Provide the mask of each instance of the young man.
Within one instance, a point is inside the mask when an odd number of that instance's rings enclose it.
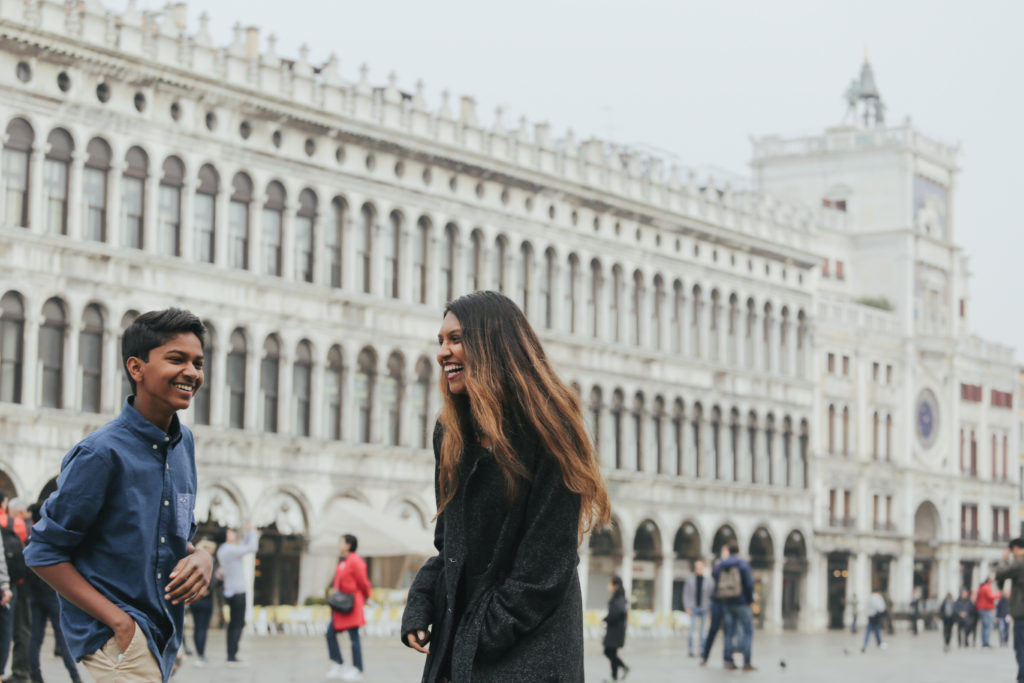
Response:
[[[244,664],[236,657],[245,621],[247,583],[243,572],[242,559],[246,554],[255,553],[258,548],[258,535],[253,524],[249,522],[247,526],[247,533],[243,542],[239,543],[238,533],[237,529],[227,529],[225,542],[217,549],[217,557],[223,576],[224,597],[229,606],[229,621],[227,631],[227,662],[231,665],[239,666]]]
[[[722,604],[725,636],[724,668],[729,669],[737,669],[733,659],[733,654],[736,647],[736,636],[740,637],[739,647],[744,659],[743,670],[752,671],[757,668],[752,665],[751,658],[753,627],[751,605],[754,601],[754,585],[752,572],[748,562],[739,556],[739,548],[735,541],[730,541],[728,557],[723,553],[723,559],[715,568],[713,572],[716,594]]]
[[[1003,562],[995,567],[995,576],[998,585],[1002,585],[1008,579],[1012,581],[1010,594],[1009,613],[1013,620],[1013,641],[1018,668],[1017,679],[1018,683],[1024,683],[1024,537],[1019,537],[1010,541],[1008,550],[1003,552]]]
[[[27,564],[60,594],[62,630],[73,655],[82,662],[98,683],[168,681],[182,638],[185,605],[201,596],[211,578],[212,557],[189,542],[195,530],[194,505],[197,484],[193,436],[175,414],[188,406],[203,382],[203,324],[194,314],[174,308],[142,314],[124,333],[121,356],[133,391],[119,416],[85,438],[64,457],[56,491],[44,505],[25,554]]]
[[[686,612],[690,617],[690,625],[688,643],[688,652],[690,657],[694,657],[693,641],[696,633],[698,642],[698,651],[703,655],[705,636],[705,620],[710,611],[711,598],[714,586],[713,580],[705,574],[705,562],[701,559],[697,559],[694,564],[693,572],[685,579],[683,590],[683,605]]]

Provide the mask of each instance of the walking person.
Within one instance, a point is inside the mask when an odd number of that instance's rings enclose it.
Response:
[[[612,681],[619,680],[618,675],[620,668],[623,672],[622,679],[625,680],[629,672],[629,667],[618,657],[618,650],[624,646],[628,618],[627,603],[621,578],[613,575],[609,580],[609,591],[611,595],[608,605],[608,613],[602,620],[607,624],[606,633],[603,641],[604,653],[609,660],[611,668]]]
[[[211,583],[200,597],[189,606],[193,620],[193,639],[196,657],[194,665],[202,668],[207,662],[205,651],[207,637],[214,607],[213,587]],[[217,552],[217,544],[209,538],[205,538],[195,545],[213,555]]]
[[[242,561],[245,555],[255,553],[258,548],[258,534],[255,529],[254,525],[251,521],[246,525],[246,537],[240,543],[238,530],[229,528],[226,532],[225,542],[217,549],[217,560],[220,566],[223,579],[224,597],[229,606],[229,620],[227,628],[227,661],[229,666],[245,666],[246,663],[238,658],[238,650],[245,621],[247,584]]]
[[[865,631],[865,635],[861,651],[862,653],[866,652],[867,646],[872,633],[874,633],[877,646],[883,650],[887,647],[886,643],[882,640],[882,629],[884,624],[887,611],[887,605],[880,589],[876,588],[868,598],[866,607],[867,615],[867,625]]]
[[[1001,591],[1000,596],[996,604],[996,620],[998,627],[1001,647],[1007,646],[1009,639],[1009,632],[1011,619],[1009,609],[1009,596],[1011,589],[1008,587]]]
[[[362,680],[363,666],[359,628],[365,624],[364,606],[371,594],[371,585],[368,577],[366,564],[362,557],[357,554],[358,540],[354,535],[348,534],[342,537],[339,549],[341,557],[335,573],[332,589],[352,596],[352,608],[349,612],[333,611],[326,634],[329,657],[335,663],[327,674],[328,678],[355,681]],[[337,639],[337,633],[348,632],[352,650],[352,666],[345,665]]]
[[[709,615],[710,613],[709,627],[705,638],[700,660],[700,665],[705,666],[709,657],[712,646],[719,631],[723,626],[723,617],[724,611],[722,603],[717,594],[717,591],[712,579],[712,593],[710,598]],[[713,567],[712,576],[713,578],[714,572],[721,560],[729,556],[729,549],[728,545],[723,545],[720,549],[718,559]]]
[[[956,606],[951,592],[948,592],[939,607],[939,616],[942,622],[943,628],[944,652],[949,652],[951,640],[954,625],[956,624],[957,618]]]
[[[1009,549],[1004,551],[1001,563],[995,567],[995,577],[999,585],[1003,585],[1007,580],[1011,581],[1009,604],[1009,613],[1013,621],[1013,640],[1016,659],[1018,667],[1017,678],[1017,683],[1024,683],[1024,537],[1019,537],[1009,541]]]
[[[209,554],[189,543],[196,529],[194,506],[197,483],[193,435],[180,421],[176,412],[187,409],[203,382],[203,348],[205,329],[199,318],[184,310],[171,309],[142,313],[122,336],[122,360],[132,392],[118,417],[84,438],[64,458],[56,490],[45,503],[25,553],[26,563],[60,595],[61,626],[73,656],[83,663],[97,683],[128,681],[168,681],[182,640],[185,606],[199,597],[209,583],[213,562]]]
[[[30,593],[26,582],[29,572],[25,564],[23,552],[28,539],[27,507],[21,499],[4,497],[0,503],[0,526],[13,596],[7,608],[2,614],[4,621],[0,634],[0,676],[3,672],[9,656],[11,660],[11,675],[7,678],[8,683],[28,683],[30,678],[30,659],[29,654],[31,634]]]
[[[981,625],[981,642],[983,648],[991,648],[990,639],[991,633],[995,620],[995,608],[998,597],[998,593],[994,589],[989,576],[986,576],[980,585],[977,591],[976,605]]]
[[[856,592],[852,593],[849,603],[852,614],[851,627],[850,632],[855,634],[857,631],[859,601]]]
[[[697,634],[698,652],[703,653],[704,647],[706,618],[710,610],[711,597],[713,593],[714,583],[712,578],[705,575],[705,562],[701,559],[697,559],[694,564],[693,572],[685,579],[683,590],[683,608],[690,617],[690,626],[688,640],[688,657],[694,657],[693,641],[695,632]]]
[[[610,505],[576,391],[558,378],[526,317],[509,298],[494,292],[474,292],[448,304],[438,336],[442,407],[433,440],[438,511],[434,542],[439,553],[422,566],[411,586],[401,628],[402,642],[427,656],[422,681],[582,681],[584,677],[582,600],[577,569],[580,538],[592,526],[605,526],[610,518]]]
[[[970,591],[965,587],[961,589],[959,598],[955,601],[955,606],[957,622],[957,629],[958,647],[964,647],[968,645],[968,638],[970,631],[970,625],[973,620],[973,613],[977,610],[974,604],[970,597]]]
[[[738,645],[744,659],[743,670],[748,671],[756,670],[751,661],[753,628],[751,604],[754,600],[754,588],[752,572],[748,562],[740,557],[738,546],[734,539],[728,543],[730,553],[718,564],[713,573],[716,593],[722,603],[725,628],[725,641],[724,668],[729,669],[737,669],[732,657],[739,637]]]

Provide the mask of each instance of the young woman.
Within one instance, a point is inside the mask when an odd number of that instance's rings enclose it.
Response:
[[[434,437],[436,491],[438,511],[434,542],[439,554],[426,562],[411,587],[401,629],[403,643],[427,655],[422,681],[430,683],[448,681],[583,681],[582,603],[577,572],[579,541],[591,524],[606,525],[611,513],[599,466],[584,427],[579,399],[554,373],[534,331],[514,302],[495,292],[476,292],[457,299],[447,306],[438,337],[443,405]]]
[[[332,617],[328,624],[326,635],[329,657],[333,664],[326,676],[327,678],[353,681],[363,681],[363,664],[359,628],[365,625],[364,605],[371,595],[371,584],[368,577],[366,561],[357,554],[358,540],[356,536],[347,533],[341,538],[339,550],[341,557],[337,566],[332,589],[354,596],[352,610],[346,613],[332,610]],[[352,650],[352,666],[346,666],[337,639],[337,633],[348,632]]]
[[[624,646],[627,622],[627,605],[622,581],[619,576],[612,576],[609,580],[609,591],[611,595],[608,606],[608,613],[604,620],[607,625],[606,633],[603,643],[605,656],[610,660],[612,680],[618,680],[618,671],[623,669],[623,680],[628,676],[629,668],[618,656],[618,650]]]

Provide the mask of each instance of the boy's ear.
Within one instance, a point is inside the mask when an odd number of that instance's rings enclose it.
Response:
[[[137,383],[142,379],[144,361],[137,357],[133,356],[128,358],[125,364],[127,370],[132,379]]]

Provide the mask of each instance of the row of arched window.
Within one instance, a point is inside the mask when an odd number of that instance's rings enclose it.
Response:
[[[350,375],[341,344],[331,345],[321,357],[308,338],[287,349],[277,333],[256,341],[243,327],[222,336],[214,325],[208,323],[204,363],[205,384],[193,403],[193,422],[197,424],[368,443],[428,447],[433,422],[436,388],[433,378],[433,363],[425,354],[418,358],[410,378],[405,354],[394,350],[381,368],[377,350],[369,345],[359,350]],[[69,318],[68,306],[61,298],[51,298],[43,304],[37,335],[28,335],[24,297],[11,290],[0,297],[0,401],[98,413],[115,410],[130,390],[122,369],[117,334],[112,332],[104,306],[95,303],[87,305],[76,325]],[[138,313],[130,310],[121,317],[120,332],[131,325]],[[38,395],[27,397],[24,389],[38,385]],[[40,382],[27,381],[34,367]],[[352,422],[346,423],[347,407],[351,406]],[[77,350],[77,365],[73,360],[72,342]],[[38,364],[31,362],[37,350]]]
[[[628,404],[623,389],[615,388],[606,401],[604,389],[596,385],[591,391],[587,408],[587,418],[602,462],[607,468],[624,471],[674,475],[705,479],[804,488],[808,483],[809,443],[808,421],[801,418],[797,424],[789,414],[778,418],[770,411],[760,417],[754,409],[743,414],[738,407],[724,409],[716,404],[707,409],[699,400],[688,405],[680,396],[669,401],[660,394],[649,398],[642,392],[637,392]]]
[[[41,217],[32,216],[34,149],[40,149],[29,123],[18,117],[8,124],[3,166],[5,220],[9,225],[30,226],[39,220],[45,232],[112,244],[277,277],[438,307],[467,291],[493,288],[514,298],[538,327],[620,344],[694,357],[753,370],[805,376],[809,324],[803,309],[767,302],[661,273],[583,257],[574,251],[562,257],[552,246],[541,251],[528,240],[515,244],[507,234],[487,235],[481,227],[467,231],[453,221],[438,230],[426,214],[413,221],[397,208],[384,217],[371,200],[356,209],[340,194],[325,202],[308,186],[291,199],[281,181],[272,180],[258,192],[250,175],[238,171],[227,184],[212,164],[203,164],[192,179],[180,157],[169,155],[157,169],[141,146],[130,147],[123,159],[114,159],[110,146],[101,136],[90,139],[83,154],[75,150],[71,134],[59,127],[51,131],[44,146]],[[152,208],[148,183],[158,183]]]

